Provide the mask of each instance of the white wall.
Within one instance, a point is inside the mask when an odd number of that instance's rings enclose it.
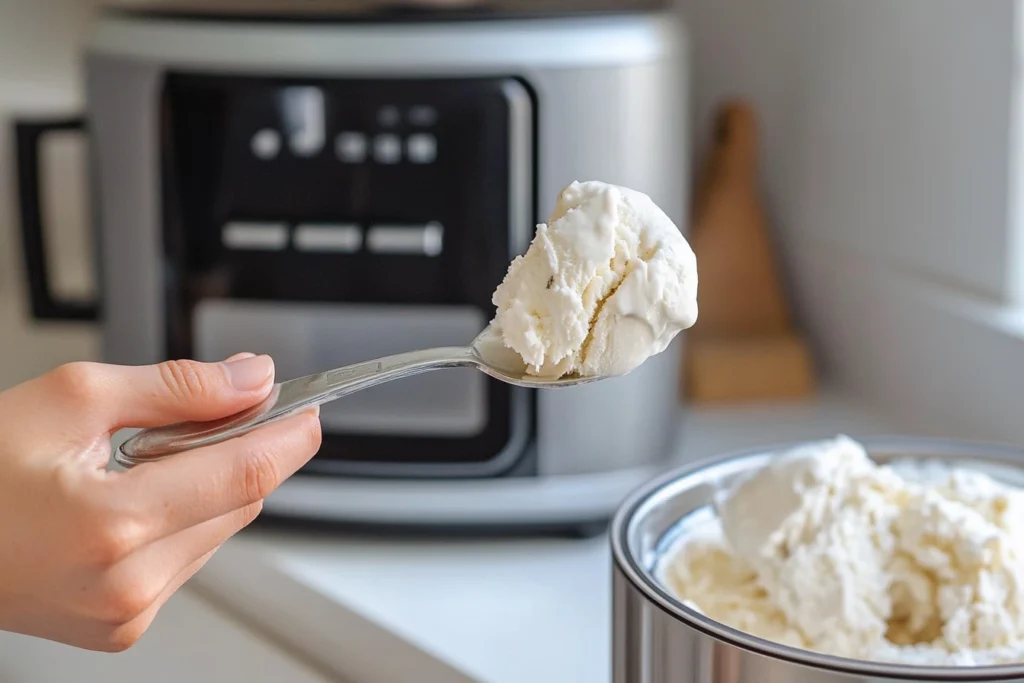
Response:
[[[750,97],[758,107],[765,128],[763,179],[768,202],[785,244],[814,239],[999,298],[1007,296],[1012,278],[1006,246],[1010,226],[1007,170],[1011,159],[1011,98],[1016,58],[1014,46],[1015,0],[681,0],[695,48],[697,121],[706,120],[710,109],[723,95]]]
[[[96,331],[87,325],[41,325],[29,322],[23,290],[23,272],[20,237],[17,232],[17,210],[10,127],[13,116],[72,113],[79,107],[81,94],[78,57],[88,20],[100,0],[0,0],[0,389],[29,378],[65,361],[96,356],[97,348]],[[60,291],[67,293],[88,293],[92,287],[91,271],[81,252],[88,249],[88,223],[82,170],[85,163],[82,142],[71,136],[48,146],[44,159],[50,181],[44,209],[53,228],[52,244],[53,268]]]

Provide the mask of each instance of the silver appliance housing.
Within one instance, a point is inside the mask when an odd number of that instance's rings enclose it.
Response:
[[[537,107],[521,122],[534,141],[511,154],[521,162],[511,176],[537,188],[536,209],[542,218],[554,208],[558,191],[572,180],[598,179],[646,191],[681,226],[685,226],[689,201],[686,39],[678,17],[659,11],[612,16],[376,24],[215,21],[112,15],[100,17],[87,49],[86,89],[102,294],[102,348],[105,361],[144,365],[164,360],[165,304],[160,236],[162,228],[160,90],[168,72],[284,77],[435,78],[511,75],[532,88]],[[626,493],[670,464],[677,430],[680,342],[629,375],[594,385],[536,394],[534,410],[522,409],[508,458],[531,460],[530,472],[499,472],[500,467],[448,477],[434,466],[405,467],[398,477],[365,477],[358,472],[297,474],[266,501],[265,511],[276,516],[354,523],[423,526],[574,526],[605,523]],[[215,300],[203,314],[211,322],[196,333],[198,349],[212,361],[258,329],[260,320],[276,322],[263,327],[286,347],[298,308],[239,306]],[[415,347],[463,342],[487,319],[424,309],[419,315],[449,317],[440,334],[413,340]],[[345,314],[307,325],[306,334],[344,333]],[[513,224],[532,228],[533,208],[522,202],[514,204]],[[472,427],[472,402],[451,409],[455,426]],[[471,398],[475,379],[454,373],[444,381],[462,384]],[[526,230],[515,241],[515,252],[524,252],[533,230]],[[351,313],[364,324],[378,312],[364,307]],[[322,364],[361,359],[327,354],[316,358]],[[301,369],[285,360],[278,365],[282,378]],[[347,334],[366,337],[368,327],[353,326]],[[372,339],[353,343],[365,357]],[[436,384],[423,386],[424,397],[436,392]],[[423,424],[445,419],[442,410]],[[373,402],[362,415],[371,421]],[[337,416],[338,424],[360,417]],[[516,394],[521,408],[529,398]]]

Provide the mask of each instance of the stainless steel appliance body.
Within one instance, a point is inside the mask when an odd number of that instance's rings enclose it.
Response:
[[[33,155],[49,125],[24,123],[19,127],[23,215],[35,310],[39,318],[100,316],[105,361],[140,365],[180,356],[214,361],[243,349],[273,354],[282,381],[387,354],[468,343],[491,319],[490,297],[512,258],[526,249],[536,224],[553,208],[559,189],[574,180],[598,179],[646,191],[682,226],[688,203],[685,37],[676,17],[655,5],[623,9],[605,1],[586,11],[565,2],[445,10],[332,12],[345,3],[259,3],[239,13],[240,2],[132,7],[103,14],[96,25],[85,56],[86,92],[101,300],[80,306],[54,300],[47,289],[42,227],[31,209],[39,185]],[[358,523],[428,526],[582,526],[606,523],[622,496],[668,464],[676,429],[679,349],[671,349],[624,378],[550,393],[510,387],[466,369],[434,373],[375,388],[324,407],[324,447],[313,461],[267,501],[270,515]]]
[[[613,683],[881,683],[889,681],[1024,681],[1024,664],[995,667],[921,667],[849,660],[784,646],[737,631],[688,608],[670,594],[657,577],[657,566],[671,546],[686,533],[687,524],[699,523],[698,515],[710,515],[714,493],[728,487],[740,477],[761,467],[785,446],[699,462],[658,478],[633,494],[621,507],[612,524],[613,566]],[[908,459],[936,460],[983,470],[1006,483],[1024,487],[1024,451],[994,446],[914,438],[889,438],[865,441],[870,455],[879,462]]]

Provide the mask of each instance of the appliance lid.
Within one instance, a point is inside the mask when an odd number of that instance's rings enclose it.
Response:
[[[630,14],[663,10],[669,7],[669,0],[139,0],[130,1],[122,0],[106,6],[106,12],[112,15],[185,20],[268,22],[399,23],[501,20]]]

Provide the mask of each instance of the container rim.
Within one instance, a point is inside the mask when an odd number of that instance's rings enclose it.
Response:
[[[620,506],[613,519],[609,532],[614,562],[624,578],[661,610],[707,636],[756,654],[812,668],[862,676],[921,681],[1004,681],[1024,678],[1024,663],[982,666],[924,666],[853,659],[824,654],[778,643],[749,634],[712,619],[686,606],[666,590],[641,564],[629,549],[628,538],[634,521],[640,517],[645,509],[672,492],[671,487],[710,468],[749,458],[769,456],[819,439],[781,443],[773,446],[734,451],[700,460],[666,472],[633,492]],[[871,455],[873,451],[909,452],[920,451],[922,455],[977,456],[989,462],[1013,467],[1024,472],[1024,450],[1001,444],[961,440],[904,436],[876,436],[856,439]]]

